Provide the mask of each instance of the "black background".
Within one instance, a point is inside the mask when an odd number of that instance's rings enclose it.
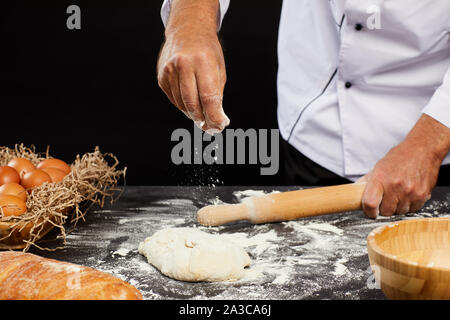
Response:
[[[0,73],[3,80],[0,90],[0,144],[11,147],[15,144],[35,145],[38,151],[44,151],[49,144],[51,154],[69,162],[78,154],[90,151],[98,144],[103,152],[113,152],[127,168],[127,184],[134,185],[267,185],[283,185],[281,175],[260,176],[258,165],[190,165],[174,166],[170,158],[170,151],[176,143],[170,141],[171,134],[177,127],[193,130],[192,123],[168,101],[157,85],[155,67],[164,32],[160,16],[161,0],[107,1],[82,1],[45,0],[41,1],[10,1],[1,5],[1,52]],[[277,62],[276,47],[281,1],[238,0],[232,1],[221,31],[227,66],[227,84],[224,95],[224,108],[231,121],[230,128],[277,128],[276,115],[276,80]],[[81,7],[81,30],[68,30],[66,26],[66,9],[71,3]]]
[[[16,143],[33,144],[41,152],[50,144],[50,153],[69,162],[78,154],[90,151],[97,145],[104,151],[114,153],[127,168],[127,185],[179,185],[192,184],[273,185],[281,184],[279,176],[259,176],[259,166],[239,165],[218,165],[174,166],[170,158],[170,151],[176,143],[170,141],[172,131],[177,128],[193,129],[192,122],[171,105],[157,85],[155,67],[164,32],[160,16],[161,0],[115,1],[13,1],[1,7],[1,77],[6,80],[1,89],[1,145],[12,146]],[[230,128],[277,128],[276,115],[276,74],[277,68],[276,43],[281,1],[267,1],[262,5],[260,1],[234,1],[231,5],[221,33],[225,49],[228,81],[224,94],[224,107],[232,122]],[[66,26],[66,9],[71,3],[81,7],[81,30],[68,30]]]

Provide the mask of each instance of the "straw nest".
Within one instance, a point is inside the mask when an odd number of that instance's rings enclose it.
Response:
[[[71,173],[58,183],[46,183],[31,190],[26,203],[28,209],[26,213],[20,216],[3,216],[0,211],[0,223],[7,224],[9,233],[0,237],[0,243],[17,234],[23,234],[23,229],[27,228],[25,237],[23,241],[24,245],[23,249],[24,253],[32,246],[45,250],[54,250],[65,247],[66,241],[66,230],[64,226],[67,220],[74,225],[81,219],[83,220],[90,206],[95,205],[103,207],[107,198],[113,201],[119,194],[118,181],[125,178],[126,169],[118,169],[119,160],[111,153],[102,153],[97,146],[93,152],[77,155],[71,166]],[[21,144],[14,148],[0,147],[0,165],[6,165],[12,158],[19,157],[29,159],[35,165],[45,159],[50,158],[49,149],[44,153],[37,153],[34,146],[26,147]],[[36,243],[47,231],[53,228],[58,228],[60,232],[59,237],[63,239],[63,245],[56,248],[43,248]]]

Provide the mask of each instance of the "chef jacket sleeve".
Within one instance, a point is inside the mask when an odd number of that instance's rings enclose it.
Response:
[[[219,9],[217,19],[217,30],[219,30],[226,12],[229,6],[230,0],[219,0]],[[161,10],[161,17],[164,24],[164,26],[166,26],[170,13],[170,11],[172,0],[164,0]]]
[[[422,112],[432,117],[446,126],[450,129],[450,68],[449,68],[440,87],[436,90],[426,106]]]

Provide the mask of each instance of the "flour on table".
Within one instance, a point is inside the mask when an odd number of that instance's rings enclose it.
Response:
[[[384,298],[382,293],[366,286],[372,275],[367,254],[367,235],[375,228],[389,222],[433,216],[450,217],[449,201],[428,201],[420,213],[403,216],[382,217],[376,220],[366,219],[361,211],[300,219],[295,221],[255,225],[246,222],[215,227],[199,226],[195,218],[199,206],[229,202],[240,202],[251,196],[265,195],[274,191],[250,190],[238,191],[225,187],[226,193],[219,187],[206,196],[198,196],[196,192],[204,192],[202,188],[184,194],[176,189],[169,189],[165,199],[140,205],[132,203],[127,207],[114,207],[110,210],[100,210],[92,212],[88,229],[81,226],[67,234],[67,248],[71,251],[82,253],[78,260],[71,261],[109,273],[130,283],[141,291],[145,299],[188,299],[199,300],[206,299],[237,300],[244,299],[269,300],[312,299],[363,299]],[[165,277],[138,252],[137,246],[146,236],[163,229],[189,227],[212,234],[219,234],[241,246],[251,258],[251,266],[244,269],[244,276],[236,281],[188,283]]]
[[[114,254],[111,255],[115,256],[113,255],[126,256],[130,251],[130,250],[125,248],[121,248],[119,249],[112,253]]]
[[[297,275],[297,267],[302,265],[309,267],[327,262],[323,260],[324,256],[328,256],[333,253],[343,256],[335,262],[334,273],[337,277],[344,274],[348,271],[344,264],[348,259],[345,254],[345,250],[339,247],[339,239],[343,234],[343,230],[329,223],[324,223],[300,221],[290,221],[280,223],[284,228],[291,229],[292,236],[291,237],[292,244],[285,241],[275,231],[267,226],[260,225],[253,227],[259,231],[255,236],[249,236],[244,233],[225,234],[225,236],[232,241],[239,243],[250,253],[253,258],[252,266],[248,269],[245,278],[240,281],[249,280],[255,281],[262,280],[267,280],[267,277],[273,277],[272,283],[281,285],[290,283]],[[291,252],[280,260],[278,253],[285,250]],[[297,239],[305,239],[298,244],[296,245]],[[301,251],[301,255],[295,255],[292,253]],[[267,232],[261,231],[267,228]]]
[[[215,282],[220,281],[237,280],[243,277],[244,273],[244,268],[250,265],[250,259],[247,253],[238,245],[219,235],[210,234],[194,228],[167,228],[159,231],[139,244],[138,252],[146,256],[149,262],[167,276],[178,280],[194,282],[203,281]]]
[[[334,268],[333,275],[338,277],[347,274],[348,271],[345,265],[348,259],[345,251],[337,244],[345,231],[331,223],[323,222],[317,222],[305,220],[291,221],[284,222],[280,223],[286,228],[292,229],[294,234],[292,237],[293,241],[298,237],[306,240],[300,247],[303,252],[300,256],[292,255],[286,255],[281,261],[278,257],[277,253],[284,248],[279,245],[284,242],[273,229],[269,229],[269,225],[256,225],[252,228],[259,231],[256,235],[250,236],[245,233],[234,233],[224,234],[228,239],[243,246],[251,255],[253,259],[252,266],[246,270],[246,276],[239,281],[251,282],[266,281],[268,277],[273,279],[271,283],[281,285],[290,283],[296,276],[298,266],[303,265],[309,267],[327,262],[323,260],[323,257],[334,253],[339,256],[334,263]],[[249,197],[266,195],[270,193],[260,190],[245,190],[233,192],[233,196],[240,202],[245,202]],[[271,193],[278,193],[278,191],[272,191]],[[262,231],[267,229],[267,233]],[[290,245],[285,243],[286,246]]]
[[[341,276],[345,275],[348,271],[347,267],[343,264],[349,260],[346,258],[340,258],[342,259],[338,259],[335,264],[335,270],[333,271],[333,275],[337,276]]]

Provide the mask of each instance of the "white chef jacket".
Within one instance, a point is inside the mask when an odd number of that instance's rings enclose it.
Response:
[[[402,141],[423,113],[427,114],[450,128],[450,0],[283,0],[278,43],[278,122],[282,137],[307,157],[338,175],[354,180],[365,174],[393,147]],[[229,5],[229,0],[220,0],[220,11],[218,15],[218,29]],[[170,11],[170,0],[165,0],[161,10],[162,19],[166,24]],[[442,163],[450,164],[450,152]]]

